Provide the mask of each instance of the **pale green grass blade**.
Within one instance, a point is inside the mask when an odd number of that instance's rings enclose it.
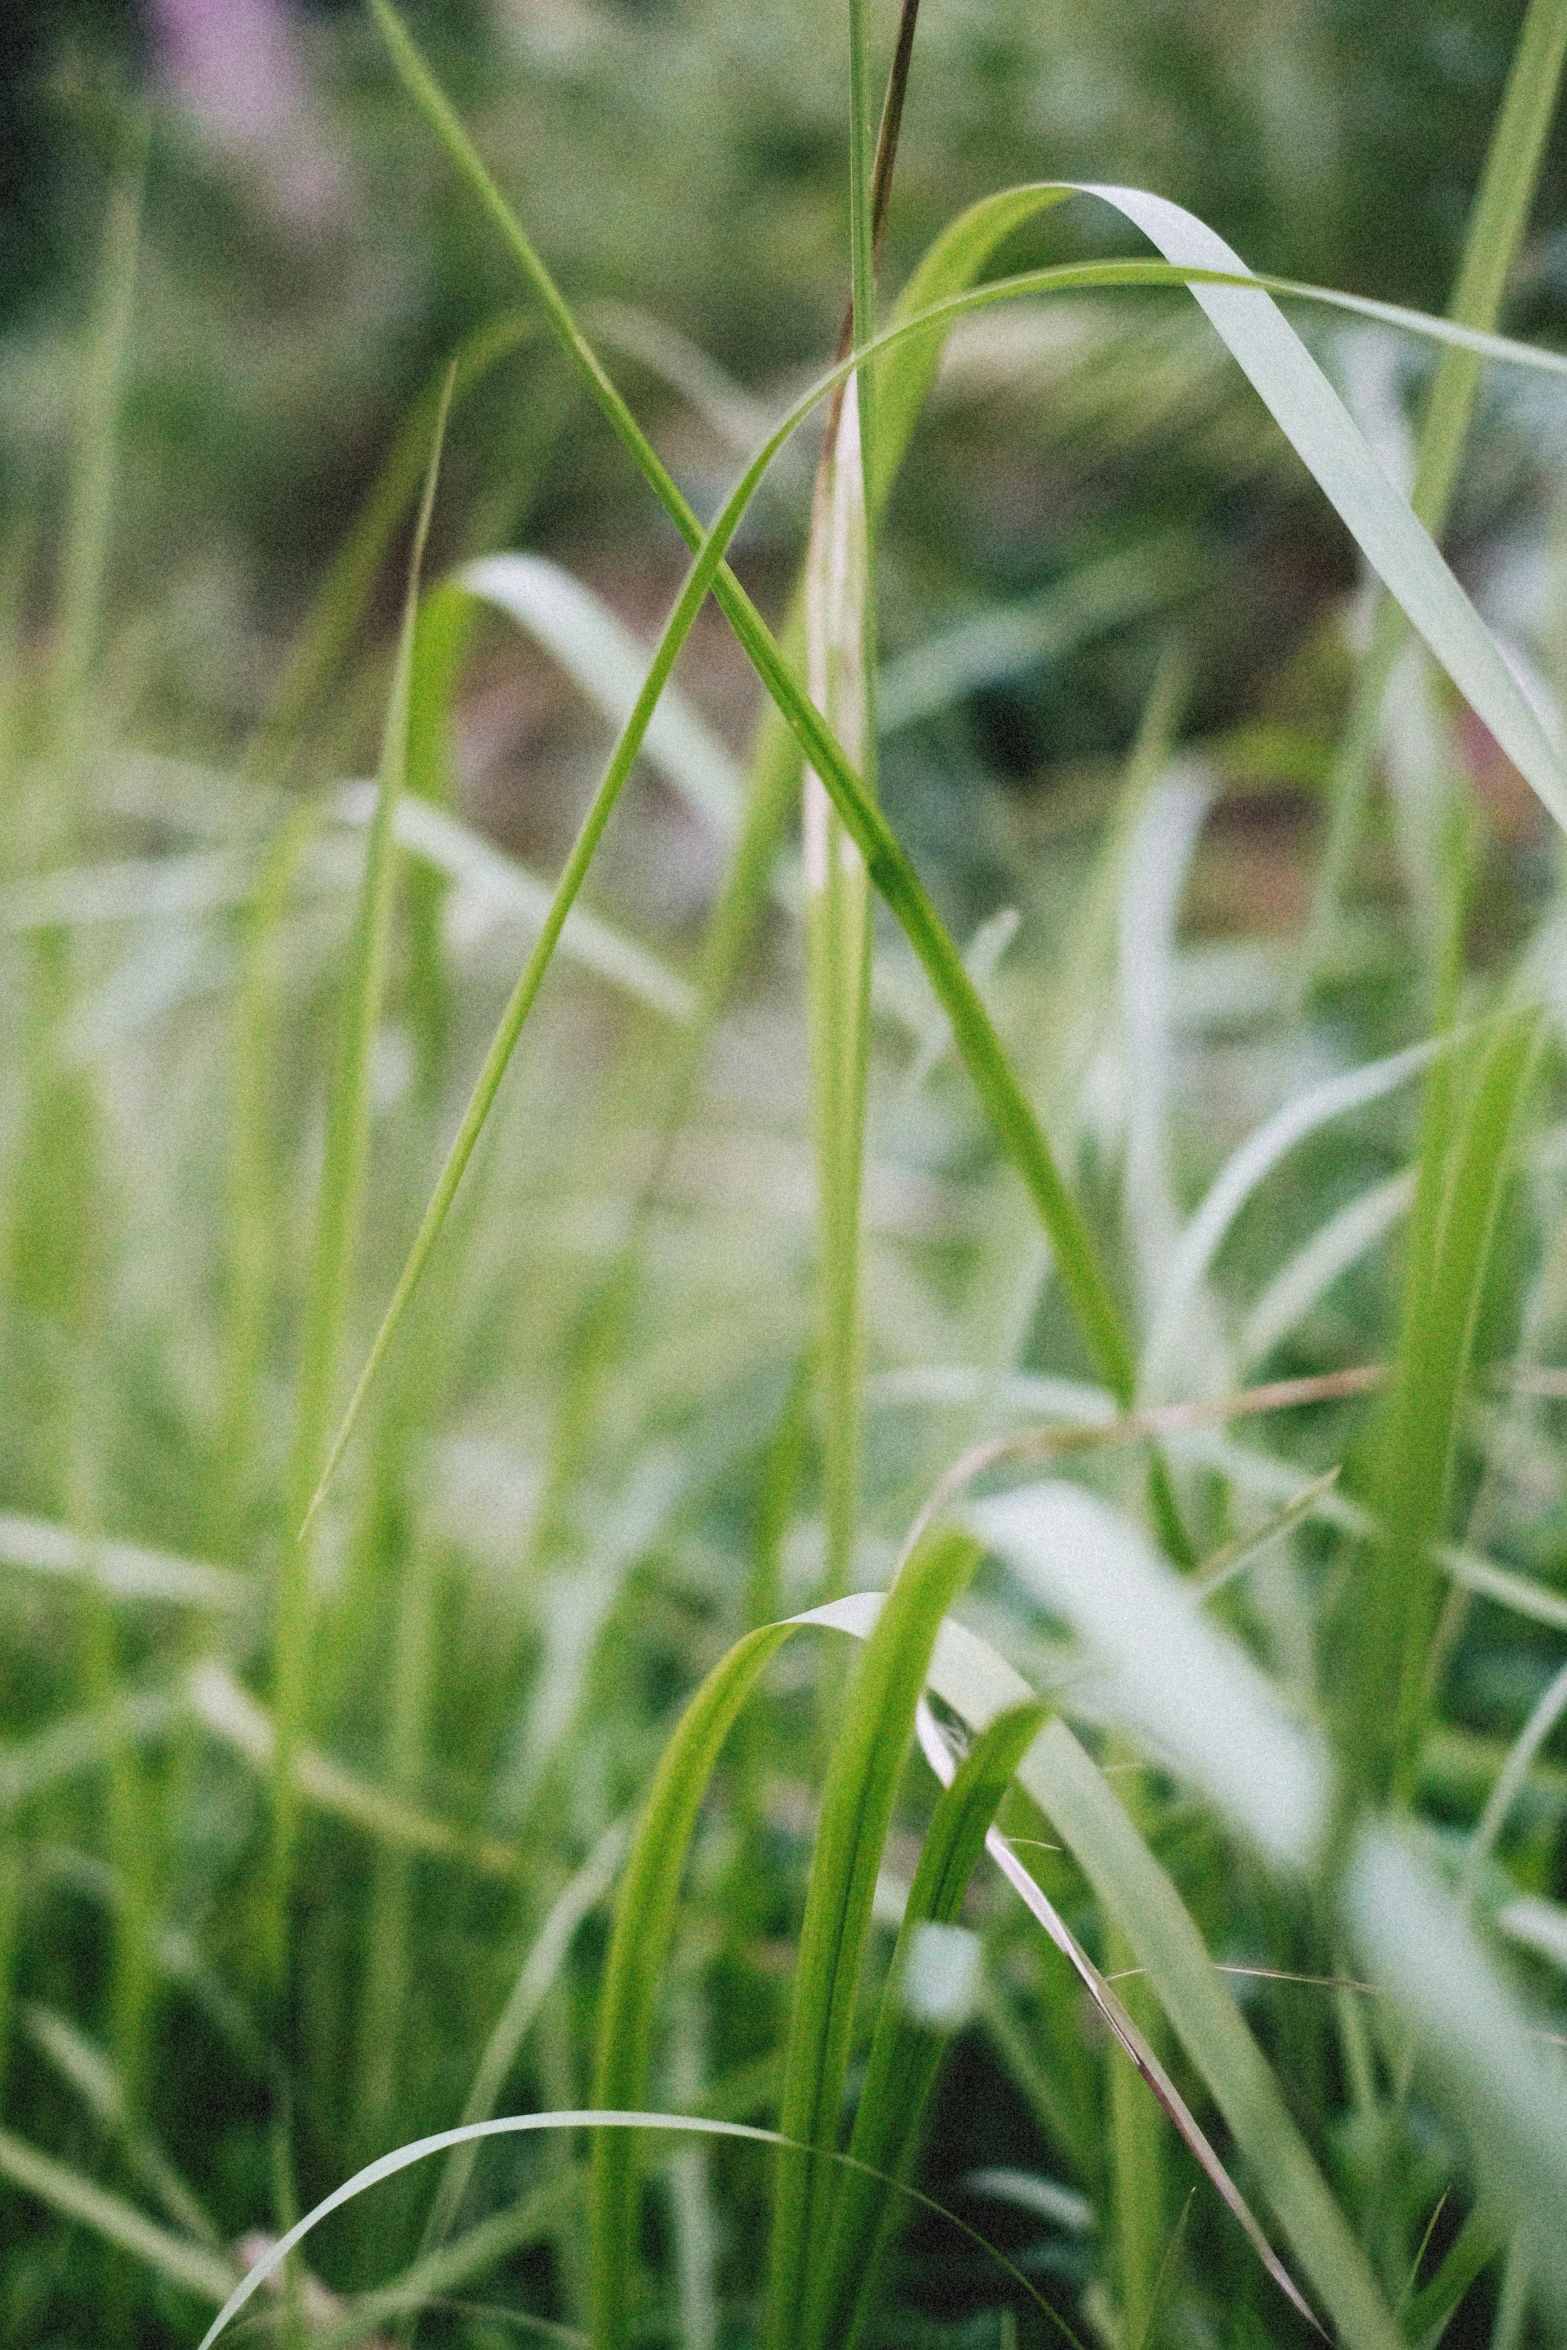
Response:
[[[1375,1185],[1341,1208],[1273,1275],[1247,1315],[1237,1345],[1243,1371],[1262,1361],[1317,1305],[1343,1273],[1362,1260],[1408,1211],[1414,1194],[1413,1176],[1406,1171]]]
[[[1318,1477],[1310,1480],[1300,1493],[1252,1533],[1238,1537],[1203,1562],[1200,1572],[1189,1583],[1190,1598],[1199,1603],[1208,1600],[1242,1574],[1264,1550],[1283,1538],[1315,1513],[1321,1500],[1334,1489],[1342,1470],[1336,1465]]]
[[[1186,1325],[1211,1262],[1240,1210],[1270,1172],[1295,1145],[1333,1119],[1382,1098],[1428,1066],[1445,1045],[1441,1042],[1418,1045],[1328,1080],[1291,1101],[1253,1133],[1222,1169],[1173,1249],[1144,1350],[1143,1383],[1153,1400],[1162,1400],[1180,1374]]]
[[[122,1689],[108,1705],[97,1705],[57,1719],[30,1737],[0,1746],[0,1823],[19,1816],[33,1802],[46,1796],[83,1773],[107,1766],[121,1742],[147,1743],[159,1738],[177,1723],[181,1710],[178,1698],[160,1691],[126,1692]]]
[[[504,1882],[516,1879],[524,1862],[514,1845],[464,1832],[368,1780],[306,1742],[299,1743],[293,1757],[293,1785],[298,1799],[379,1841],[466,1866],[481,1875]],[[277,1742],[274,1723],[222,1664],[209,1660],[192,1668],[187,1684],[188,1708],[215,1739],[245,1760],[259,1774],[276,1776]]]
[[[812,1082],[812,1132],[816,1159],[819,1327],[816,1363],[821,1391],[823,1504],[827,1528],[825,1590],[836,1597],[852,1579],[857,1517],[862,1406],[859,1313],[861,1225],[872,943],[870,886],[862,854],[845,829],[820,775],[806,769],[802,818],[806,899],[807,996]],[[860,436],[862,375],[849,383],[818,472],[805,574],[807,678],[811,698],[872,792],[874,721],[870,698],[873,571]]]
[[[1467,2136],[1482,2193],[1495,2212],[1521,2233],[1532,2272],[1561,2319],[1567,2312],[1567,2069],[1558,2050],[1542,2048],[1517,2000],[1505,1985],[1457,1899],[1409,1844],[1386,1826],[1363,1833],[1349,1869],[1345,1896],[1358,1947],[1412,2031],[1418,2055]]]
[[[550,886],[519,861],[444,810],[409,795],[398,802],[393,831],[400,848],[538,934],[549,921],[554,893]],[[691,1017],[697,997],[690,983],[652,952],[602,918],[576,904],[559,932],[561,954],[670,1020],[683,1021]],[[337,811],[355,825],[368,821],[374,805],[373,787],[350,785],[337,797]]]
[[[90,736],[92,680],[100,654],[123,402],[134,315],[145,187],[147,131],[144,121],[132,123],[129,144],[110,189],[102,249],[82,361],[74,389],[79,398],[56,591],[58,618],[50,683],[52,745],[65,770],[68,838],[77,815],[78,767]]]
[[[1506,1903],[1495,1913],[1494,1924],[1509,1940],[1550,1960],[1567,1974],[1567,1906],[1534,1895]]]
[[[85,2227],[127,2253],[172,2284],[208,2303],[222,2303],[235,2292],[235,2269],[230,2262],[206,2246],[159,2226],[131,2205],[5,2131],[0,2131],[0,2175],[68,2220]]]
[[[928,2100],[956,2016],[938,2017],[912,1993],[922,1937],[932,1925],[951,1933],[989,1828],[1023,1751],[1044,1721],[1043,1706],[1025,1706],[998,1716],[982,1733],[938,1801],[925,1837],[882,1999],[848,2152],[868,2168],[845,2174],[838,2184],[827,2256],[815,2281],[805,2341],[849,2345],[858,2340],[871,2306],[875,2264],[891,2218],[888,2194],[871,2172],[903,2178],[911,2167]]]
[[[1300,2314],[1316,2329],[1318,2323],[1153,2048],[1110,1984],[1077,1942],[1018,1855],[993,1827],[984,1840],[991,1858],[1081,1980],[1100,2017],[1223,2200],[1235,2216],[1264,2269]],[[944,1625],[932,1674],[932,1687],[974,1722],[992,1715],[1008,1690],[1015,1696],[1027,1687],[1001,1659],[957,1625]],[[954,1772],[954,1758],[925,1708],[920,1717],[921,1746],[936,1776],[945,1786]]]
[[[197,2350],[208,2350],[259,2289],[274,2277],[304,2237],[326,2218],[362,2193],[417,2163],[459,2145],[492,2138],[554,2131],[657,2132],[682,2137],[704,2137],[756,2144],[788,2152],[797,2150],[779,2132],[740,2122],[676,2114],[595,2108],[519,2114],[437,2133],[406,2144],[363,2168],[331,2193],[279,2238],[248,2272],[202,2338]],[[966,2222],[914,2188],[895,2182],[898,2192],[947,2223],[987,2256],[1054,2326],[1060,2322],[1025,2275]],[[831,2158],[847,2169],[848,2157],[840,2154]],[[10,2142],[0,2136],[0,2161]]]
[[[836,2144],[861,1966],[882,1850],[938,1626],[978,1566],[978,1549],[965,1536],[930,1537],[911,1552],[890,1589],[842,1706],[842,1723],[829,1764],[797,1952],[780,2112],[782,2135],[814,2150]],[[775,2190],[766,2333],[776,2350],[788,2350],[799,2341],[816,2262],[822,2258],[830,2215],[830,2171],[815,2155],[781,2164]]]
[[[597,709],[621,732],[635,709],[652,655],[607,605],[562,566],[536,554],[498,554],[469,561],[455,576],[455,583],[468,594],[504,613],[556,661]],[[644,734],[643,755],[678,795],[727,842],[736,837],[742,817],[743,783],[728,752],[683,693],[667,684]]]
[[[1234,2134],[1316,2294],[1351,2350],[1392,2350],[1401,2338],[1378,2293],[1368,2264],[1289,2116],[1283,2098],[1178,1895],[1079,1745],[1061,1723],[1049,1725],[1019,1772],[1153,1980],[1166,2015]]]
[[[1493,329],[1528,222],[1567,54],[1567,7],[1562,0],[1531,0],[1516,46],[1468,230],[1465,251],[1449,310],[1454,321],[1473,328]],[[1329,829],[1303,948],[1302,977],[1309,986],[1329,944],[1361,825],[1377,745],[1381,704],[1407,633],[1398,607],[1385,603],[1379,608],[1329,783]],[[1479,359],[1473,352],[1451,346],[1443,351],[1427,397],[1410,500],[1414,511],[1435,538],[1444,531],[1480,379]]]
[[[1193,1606],[1193,1587],[1168,1568],[1134,1526],[1082,1487],[1055,1480],[969,1505],[964,1517],[982,1542],[1005,1562],[1034,1603],[1070,1625],[1089,1650],[1094,1698],[1143,1750],[1195,1780],[1223,1814],[1257,1842],[1276,1866],[1300,1871],[1308,1864],[1326,1823],[1330,1784],[1328,1758],[1315,1738],[1290,1719],[1272,1687],[1240,1646]]]
[[[1471,1837],[1465,1856],[1459,1890],[1472,1904],[1482,1875],[1537,1756],[1567,1709],[1567,1667],[1563,1668],[1544,1689],[1512,1746]]]
[[[1168,530],[1109,555],[1095,556],[1035,597],[980,614],[908,650],[882,666],[877,685],[878,730],[884,740],[972,692],[1064,657],[1099,635],[1160,612],[1192,595],[1206,576],[1188,533]]]
[[[627,1862],[600,1998],[594,2097],[634,2109],[646,2094],[656,1991],[672,1935],[680,1877],[701,1802],[721,1746],[761,1671],[789,1635],[790,1626],[772,1624],[750,1633],[714,1668],[691,1701],[661,1759]],[[620,2350],[631,2340],[639,2170],[637,2139],[618,2134],[596,2138],[591,2155],[591,2268],[594,2340],[598,2350]]]
[[[485,2047],[460,2119],[466,2124],[492,2117],[522,2045],[562,1967],[578,1927],[606,1895],[626,1852],[627,1835],[624,1823],[616,1822],[603,1834],[548,1910]],[[453,2151],[443,2172],[423,2234],[421,2250],[428,2251],[448,2236],[471,2176],[474,2150],[467,2146]]]
[[[24,2011],[23,2022],[30,2038],[54,2069],[72,2087],[105,2135],[120,2142],[129,2167],[182,2233],[215,2249],[219,2240],[211,2219],[156,2141],[149,2134],[136,2128],[129,2113],[124,2087],[111,2060],[64,2015],[35,2003]]]
[[[391,2283],[357,2297],[350,2312],[313,2329],[311,2350],[351,2350],[371,2333],[381,2333],[389,2319],[410,2318],[520,2252],[550,2240],[574,2215],[583,2191],[580,2170],[569,2167],[475,2225],[453,2241],[424,2252]],[[466,2155],[471,2163],[478,2149],[470,2139],[450,2151],[449,2164]]]
[[[243,1574],[139,1545],[98,1539],[89,1543],[68,1528],[51,1521],[0,1513],[0,1565],[46,1578],[85,1579],[114,1599],[192,1607],[220,1614],[245,1614],[257,1606],[258,1595],[253,1580]]]

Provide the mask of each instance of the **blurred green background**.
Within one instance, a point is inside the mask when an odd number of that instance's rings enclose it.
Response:
[[[39,532],[32,592],[47,607],[49,531],[69,437],[71,366],[101,221],[105,163],[138,115],[154,121],[117,540],[117,596],[137,608],[147,642],[143,717],[233,740],[261,708],[283,639],[419,389],[467,332],[518,298],[509,263],[411,117],[364,11],[275,0],[62,0],[10,10],[0,260],[0,513]],[[944,219],[988,188],[1043,175],[1131,181],[1198,209],[1256,267],[1427,307],[1443,305],[1521,10],[1517,5],[1379,6],[1370,0],[932,1],[922,24],[887,252],[895,285]],[[835,335],[845,269],[842,12],[828,0],[735,9],[712,0],[430,0],[409,15],[573,300],[626,303],[674,329],[769,404],[822,357]],[[1344,540],[1194,315],[1145,294],[1091,304],[1046,335],[1008,316],[963,338],[970,355],[912,473],[891,532],[886,617],[892,650],[937,612],[1042,587],[1063,567],[1160,521],[1177,526],[1199,572],[1227,586],[1200,603],[1202,693],[1227,715],[1276,681],[1310,615],[1352,578]],[[598,423],[568,404],[556,358],[533,351],[502,368],[456,420],[437,552],[523,540],[620,576],[620,600],[636,612],[661,600],[671,536]],[[1079,663],[981,695],[949,729],[941,756],[1017,781],[1124,745],[1147,667],[1119,638]],[[1519,414],[1490,436],[1454,532],[1460,559],[1532,492],[1546,427],[1505,387]],[[1567,321],[1566,160],[1557,144],[1509,323],[1545,338]],[[699,503],[710,505],[736,458],[624,356],[621,371]],[[1129,240],[1107,212],[1082,203],[1056,214],[1035,252],[1104,251]],[[745,553],[756,571],[798,548],[803,498],[759,511]],[[1407,389],[1428,364],[1420,353],[1305,319],[1318,347],[1376,343],[1382,372]],[[1144,339],[1155,307],[1168,322],[1154,362]]]

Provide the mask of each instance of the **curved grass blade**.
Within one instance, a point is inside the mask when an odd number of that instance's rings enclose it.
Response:
[[[1447,1039],[1417,1045],[1329,1080],[1291,1101],[1247,1138],[1218,1175],[1173,1249],[1145,1348],[1143,1387],[1158,1398],[1175,1376],[1184,1332],[1202,1281],[1224,1237],[1247,1200],[1285,1154],[1324,1123],[1381,1098],[1427,1067],[1449,1044]]]
[[[632,1844],[617,1908],[600,2001],[593,2095],[607,2105],[635,2108],[646,2094],[655,1992],[671,1940],[681,1873],[698,1812],[721,1746],[765,1664],[791,1634],[791,1624],[767,1625],[749,1634],[716,1665],[691,1701],[665,1749]],[[597,2350],[621,2350],[629,2341],[636,2240],[639,2151],[635,2136],[597,2137],[592,2149],[590,2183],[593,2332]]]
[[[280,678],[247,766],[266,765],[313,714],[338,672],[356,629],[372,596],[395,533],[418,498],[443,408],[456,402],[495,367],[540,332],[540,321],[526,312],[508,312],[477,327],[433,377],[410,410],[364,502],[318,589]]]
[[[1077,1942],[1018,1855],[994,1827],[985,1835],[987,1853],[1082,1981],[1101,2018],[1239,2224],[1268,2275],[1316,2332],[1321,2327],[1145,2035],[1105,1978]],[[961,1711],[963,1702],[950,1696],[940,1677],[966,1689],[972,1702],[978,1686],[987,1690],[977,1701],[979,1715],[990,1707],[989,1686],[1026,1686],[990,1651],[977,1670],[969,1641],[947,1637],[953,1628],[946,1627],[946,1655],[938,1657],[932,1685]],[[921,1745],[929,1764],[945,1786],[955,1769],[953,1757],[926,1711],[920,1723]]]
[[[816,2284],[804,2340],[849,2348],[857,2341],[870,2311],[877,2260],[892,2218],[889,2194],[875,2175],[904,2178],[912,2165],[925,2111],[950,2033],[914,2006],[904,1994],[920,1937],[929,1926],[953,1928],[990,1827],[1023,1752],[1045,1720],[1045,1707],[1037,1704],[1010,1709],[986,1726],[938,1801],[923,1844],[884,1991],[848,2152],[867,2168],[847,2173],[838,2182],[827,2254]]]
[[[495,554],[470,561],[454,575],[453,586],[502,612],[548,653],[619,732],[634,709],[648,666],[649,652],[609,607],[562,566],[534,553]],[[642,754],[689,806],[727,841],[735,839],[742,819],[743,786],[729,753],[678,688],[669,683],[645,731]]]
[[[398,846],[447,880],[457,881],[537,934],[550,917],[552,888],[516,859],[441,808],[411,794],[400,800],[393,825]],[[561,931],[560,953],[668,1019],[683,1023],[693,1015],[696,992],[681,975],[639,943],[579,904],[573,907]],[[337,811],[349,822],[367,821],[374,807],[374,788],[355,784],[338,796]]]
[[[1223,1815],[1243,1827],[1277,1867],[1302,1870],[1318,1845],[1328,1810],[1331,1771],[1321,1743],[1289,1717],[1270,1683],[1240,1645],[1193,1605],[1193,1586],[1174,1575],[1131,1523],[1079,1485],[1053,1480],[969,1505],[964,1519],[1040,1607],[1071,1626],[1100,1670],[1091,1684],[1096,1698],[1130,1737],[1200,1786]]]
[[[375,2185],[436,2154],[485,2139],[552,2131],[655,2132],[679,2136],[719,2138],[763,2145],[786,2152],[800,2151],[779,2133],[753,2124],[689,2115],[593,2108],[508,2116],[439,2132],[409,2143],[365,2166],[333,2191],[274,2243],[241,2281],[202,2338],[197,2350],[208,2350],[260,2287],[273,2277],[302,2240],[326,2217]],[[1021,2271],[969,2224],[905,2182],[890,2182],[897,2191],[926,2211],[944,2220],[990,2258],[1076,2350],[1076,2338]],[[851,2158],[838,2153],[830,2158],[846,2169]],[[9,2142],[0,2135],[0,2162]]]
[[[1531,0],[1516,46],[1468,230],[1464,255],[1450,306],[1452,320],[1474,328],[1493,329],[1528,220],[1567,54],[1567,0]],[[1302,950],[1302,982],[1309,987],[1329,942],[1363,818],[1377,742],[1382,705],[1408,629],[1398,605],[1384,597],[1379,606],[1328,785],[1329,829]],[[1479,384],[1480,366],[1475,353],[1451,345],[1443,351],[1431,384],[1421,425],[1410,504],[1435,539],[1443,535]]]

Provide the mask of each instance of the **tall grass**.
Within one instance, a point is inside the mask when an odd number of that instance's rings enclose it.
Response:
[[[1558,712],[1438,552],[1486,364],[1560,402],[1567,362],[1494,332],[1534,200],[1567,44],[1564,0],[1530,0],[1449,320],[1259,277],[1193,214],[1141,191],[1041,182],[976,202],[886,300],[875,278],[915,40],[848,8],[843,349],[776,417],[704,522],[390,1],[370,0],[408,125],[453,172],[531,305],[480,328],[411,415],[297,638],[256,736],[225,766],[162,767],[152,816],[129,805],[140,719],[109,596],[142,164],[115,182],[85,355],[50,658],[16,631],[4,925],[12,998],[0,1784],[0,2316],[14,2338],[201,2339],[262,2315],[296,2341],[552,2339],[836,2350],[890,2343],[1545,2345],[1567,2324],[1567,2138],[1561,1518],[1561,849],[1509,874],[1452,787],[1470,707],[1559,826],[1567,816]],[[1040,646],[1038,610],[902,658],[903,704],[877,696],[900,506],[944,353],[989,314],[1047,322],[1090,296],[1146,323],[1176,300],[1217,337],[1381,584],[1358,656],[1325,624],[1337,694],[1277,719],[1263,760],[1323,787],[1315,904],[1300,937],[1205,941],[1182,902],[1222,855],[1207,829],[1261,730],[1208,731],[1168,605],[1175,555],[1088,562],[1070,588],[1145,634],[1153,685],[1130,758],[1044,858],[1022,849],[966,950],[903,841],[881,742],[948,721],[998,646]],[[488,548],[441,576],[428,559],[447,410],[533,337],[545,338],[689,558],[657,639],[638,644],[585,585],[536,553]],[[615,742],[554,881],[472,832],[451,791],[449,740],[481,611],[529,628],[612,728]],[[641,763],[658,771],[722,861],[697,947],[633,902],[590,911],[602,846]],[[1295,320],[1329,360],[1346,317],[1436,357],[1411,495],[1386,473]],[[775,629],[744,574],[752,501],[813,418],[823,432],[793,601]],[[711,599],[766,697],[745,780],[672,675]],[[1156,248],[994,274],[1009,245],[1085,195]],[[1404,792],[1404,875],[1356,867],[1380,747]],[[374,682],[384,714],[374,791],[347,781],[345,709]],[[1390,684],[1402,656],[1440,755],[1400,765]],[[756,412],[684,353],[608,319],[730,419]],[[410,519],[401,626],[388,663],[366,621]],[[1340,925],[1356,880],[1382,889],[1369,942]]]

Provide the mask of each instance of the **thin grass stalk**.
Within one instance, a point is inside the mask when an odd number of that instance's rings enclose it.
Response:
[[[1496,326],[1509,277],[1529,220],[1567,54],[1567,0],[1529,0],[1470,220],[1463,259],[1447,315],[1457,324],[1488,331]],[[1329,782],[1329,830],[1303,944],[1300,980],[1306,989],[1314,983],[1327,956],[1360,833],[1379,740],[1382,707],[1391,674],[1409,635],[1409,623],[1385,591],[1378,597],[1370,644],[1358,671],[1353,698]],[[1433,536],[1439,538],[1447,521],[1480,380],[1480,362],[1472,352],[1448,346],[1437,362],[1419,434],[1411,506]]]
[[[225,1192],[221,1401],[216,1449],[221,1513],[233,1555],[243,1555],[258,1487],[260,1408],[274,1299],[274,1203],[280,1178],[273,1129],[272,1079],[278,1063],[282,932],[301,861],[319,826],[318,811],[306,805],[287,818],[263,854],[258,886],[245,914],[229,1056],[229,1109]]]
[[[87,336],[57,584],[56,640],[49,681],[51,750],[71,788],[65,801],[67,836],[59,845],[66,856],[73,852],[75,823],[79,820],[80,765],[90,735],[92,690],[100,653],[111,542],[120,422],[133,323],[146,177],[147,127],[139,120],[131,128],[128,150],[110,187],[99,270]]]
[[[378,798],[367,846],[338,1051],[327,1108],[325,1151],[304,1327],[293,1439],[285,1487],[285,1517],[274,1635],[273,1849],[267,1932],[270,1981],[280,1987],[286,1973],[289,1894],[297,1816],[297,1764],[306,1725],[312,1540],[305,1513],[320,1470],[344,1332],[366,1177],[369,1144],[371,1063],[389,959],[396,872],[393,822],[406,764],[408,699],[421,565],[433,507],[441,443],[452,390],[449,375],[446,402],[440,413],[413,544],[403,624],[382,749]]]

